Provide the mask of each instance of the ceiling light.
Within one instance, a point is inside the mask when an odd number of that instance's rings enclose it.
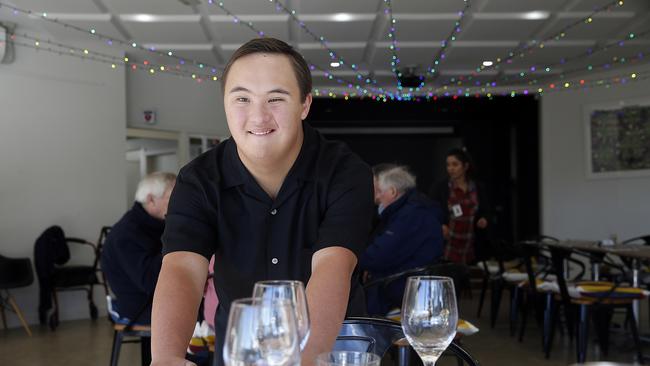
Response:
[[[482,65],[488,67],[493,65],[493,62],[492,61],[486,60],[485,62],[484,60],[482,64],[484,64]]]
[[[342,22],[351,21],[353,17],[352,16],[351,14],[347,13],[338,13],[333,15],[333,20],[338,22]]]
[[[529,20],[534,20],[547,19],[550,15],[550,13],[546,11],[531,11],[529,12],[523,13],[523,18]]]
[[[330,66],[335,68],[340,66],[340,63],[338,62],[332,62],[331,61]]]
[[[150,14],[134,14],[132,18],[134,20],[132,21],[141,22],[151,22],[155,21],[155,16],[154,16]]]

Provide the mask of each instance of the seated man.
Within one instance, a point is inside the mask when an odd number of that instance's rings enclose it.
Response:
[[[166,214],[170,195],[175,183],[176,175],[171,173],[156,172],[148,175],[139,182],[135,196],[136,201],[131,208],[112,228],[106,240],[101,257],[101,267],[117,300],[117,310],[122,318],[134,319],[139,324],[150,324],[152,298],[162,263],[162,247],[161,236],[164,230]]]
[[[435,263],[443,254],[443,238],[440,220],[441,211],[439,206],[417,191],[415,187],[415,178],[405,167],[388,164],[383,164],[373,168],[375,196],[375,203],[379,205],[379,222],[371,236],[369,245],[358,264],[362,270],[368,271],[370,279],[380,278],[409,269]],[[374,286],[368,288],[367,297],[368,311],[370,315],[384,315],[393,307],[400,306],[404,289],[405,279],[393,283],[384,289]]]

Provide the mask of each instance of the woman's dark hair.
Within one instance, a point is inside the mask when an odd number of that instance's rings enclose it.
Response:
[[[475,179],[475,169],[473,161],[471,157],[465,148],[454,148],[449,150],[445,157],[453,156],[463,164],[469,166],[465,174],[467,179]]]
[[[307,95],[311,93],[312,85],[312,76],[308,65],[303,56],[287,43],[277,39],[268,37],[263,37],[250,40],[235,51],[226,65],[221,80],[222,91],[224,91],[225,86],[230,69],[235,61],[245,56],[258,53],[275,54],[285,55],[289,58],[300,90],[301,98],[301,102],[304,102]]]

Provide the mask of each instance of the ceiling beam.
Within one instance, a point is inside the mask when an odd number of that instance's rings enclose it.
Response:
[[[103,0],[92,0],[92,1],[102,13],[110,14],[110,18],[109,22],[114,26],[123,38],[125,40],[133,40],[132,36],[127,30],[124,26],[121,20],[112,9],[105,4]]]
[[[365,46],[362,57],[359,64],[372,72],[373,70],[372,62],[376,53],[377,44],[387,29],[389,21],[388,17],[384,13],[384,4],[383,0],[378,0],[374,20],[371,27],[371,31]]]
[[[485,9],[489,2],[489,0],[479,1],[474,0],[473,5],[469,9],[469,14],[465,14],[465,19],[464,24],[461,24],[461,32],[457,41],[452,42],[445,52],[445,57],[447,58],[453,53],[455,49],[461,48],[463,43],[472,42],[470,41],[462,41],[464,33],[473,26],[477,18],[477,15]],[[439,72],[432,75],[429,79],[428,83],[435,83],[442,73]],[[437,68],[440,69],[445,69],[445,64],[443,60]],[[482,60],[478,60],[476,64],[479,65]],[[424,65],[425,69],[432,65]],[[458,15],[456,15],[456,19],[458,19]],[[500,48],[504,46],[496,46]]]
[[[303,35],[301,29],[297,23],[289,16],[287,22],[289,42],[294,48],[298,48],[298,45]],[[297,14],[300,14],[300,0],[287,0],[284,5],[289,9],[295,10]]]
[[[207,3],[201,2],[200,4],[192,6],[193,12],[200,14],[200,19],[199,23],[206,37],[209,41],[211,45],[211,52],[217,61],[217,64],[224,65],[226,61],[222,51],[222,43],[215,26],[211,20],[211,15]]]

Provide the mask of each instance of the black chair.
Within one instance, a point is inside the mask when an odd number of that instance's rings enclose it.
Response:
[[[380,292],[393,283],[397,281],[404,280],[411,276],[422,276],[426,275],[433,276],[443,276],[452,278],[454,284],[456,296],[459,297],[462,292],[470,286],[469,273],[466,265],[454,263],[439,263],[405,270],[391,275],[369,281],[362,286],[366,290],[377,285]],[[391,304],[397,308],[402,305],[400,304]]]
[[[402,366],[408,366],[410,362],[410,356],[413,348],[406,342],[400,323],[391,320],[378,318],[351,317],[346,319],[343,323],[339,335],[336,340],[333,350],[338,351],[343,350],[375,353],[383,358],[391,347],[395,346],[398,354],[397,359],[397,365]],[[478,366],[479,362],[454,341],[449,346],[441,357],[453,357],[458,361],[458,365]]]
[[[579,262],[581,260],[571,257],[581,255],[581,251],[555,247],[549,247],[551,254],[554,270],[557,277],[560,292],[556,303],[564,308],[568,326],[575,326],[576,335],[576,356],[578,363],[584,363],[586,359],[586,353],[588,342],[589,319],[593,317],[600,347],[605,357],[608,352],[610,326],[612,315],[614,309],[624,309],[627,313],[634,343],[638,362],[643,363],[642,349],[633,308],[633,303],[635,299],[646,298],[642,294],[632,295],[617,291],[620,284],[609,284],[607,290],[593,293],[582,293],[578,296],[570,296],[569,289],[565,276],[565,264],[567,260],[574,259]],[[550,331],[549,348],[553,338],[554,326],[557,321],[558,312],[554,305],[547,310],[551,312],[550,318],[552,319]],[[593,281],[586,284],[594,284]]]
[[[494,329],[499,312],[502,295],[506,288],[510,294],[510,320],[511,334],[514,334],[514,330],[516,325],[516,316],[521,294],[520,283],[526,279],[526,275],[522,272],[523,267],[522,254],[520,246],[503,240],[499,240],[492,243],[492,251],[498,264],[498,268],[497,272],[489,277],[489,286],[491,290],[490,313],[490,325]],[[485,289],[486,285],[482,291],[479,303],[479,307],[478,314],[480,314],[485,295]],[[484,271],[490,272],[484,261]]]
[[[3,324],[5,329],[7,328],[5,309],[12,311],[16,314],[28,335],[31,336],[32,334],[29,326],[25,320],[23,314],[10,293],[9,289],[24,287],[31,285],[34,279],[31,262],[30,258],[10,258],[0,255],[0,310],[2,317]]]
[[[95,320],[98,316],[98,309],[94,302],[93,295],[94,286],[99,285],[103,286],[105,295],[109,293],[104,281],[99,281],[103,276],[99,268],[99,261],[101,254],[101,246],[110,228],[104,226],[100,232],[97,245],[87,240],[73,237],[65,237],[62,229],[56,225],[47,229],[38,239],[35,246],[36,269],[41,287],[41,306],[39,306],[39,319],[42,325],[47,321],[51,329],[55,330],[59,323],[58,298],[58,293],[66,291],[82,291],[86,292],[91,319]],[[92,251],[94,261],[89,265],[64,265],[70,257],[68,244],[75,244]],[[55,260],[46,253],[51,250],[50,245],[60,247],[65,254],[59,260]],[[53,302],[53,310],[48,319],[46,314]],[[64,243],[56,243],[62,239]]]

